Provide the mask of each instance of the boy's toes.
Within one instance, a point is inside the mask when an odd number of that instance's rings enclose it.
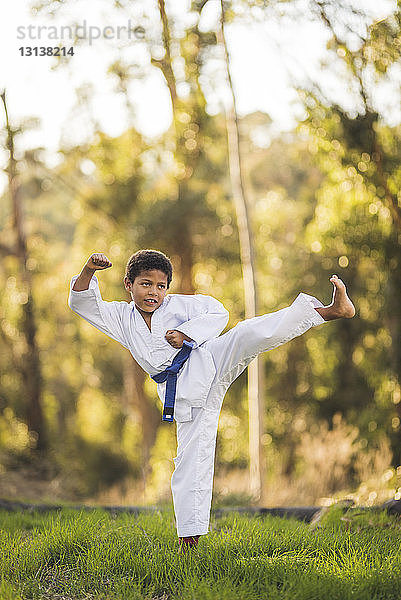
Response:
[[[345,285],[344,283],[337,275],[333,275],[330,279],[330,280],[335,286],[340,288],[344,287],[345,289]]]

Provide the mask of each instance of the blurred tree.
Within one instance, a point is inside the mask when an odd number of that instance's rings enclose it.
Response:
[[[249,201],[246,191],[242,170],[242,155],[240,143],[239,121],[236,106],[236,100],[230,70],[230,60],[225,33],[226,11],[224,0],[221,0],[221,26],[219,32],[219,38],[224,50],[226,76],[231,98],[230,106],[226,113],[229,167],[232,194],[236,213],[239,236],[241,264],[242,268],[245,305],[245,318],[249,319],[258,315],[258,308],[252,228]],[[258,357],[248,366],[249,456],[249,471],[250,493],[257,500],[261,499],[263,473],[262,472],[262,451],[261,440],[263,432],[262,427],[262,393],[262,358]]]
[[[165,79],[170,95],[173,119],[174,153],[174,179],[170,179],[170,195],[175,186],[175,197],[165,204],[159,216],[163,221],[164,237],[168,236],[168,244],[179,261],[180,284],[179,288],[181,293],[194,294],[193,270],[194,260],[194,223],[199,214],[200,197],[196,185],[192,185],[192,179],[198,176],[204,160],[202,142],[204,126],[207,120],[205,113],[205,100],[199,83],[200,67],[205,46],[216,41],[209,38],[200,32],[196,23],[186,31],[180,43],[180,57],[184,62],[184,76],[180,87],[188,86],[186,93],[178,94],[176,77],[173,66],[173,60],[178,58],[172,55],[172,34],[164,0],[158,0],[159,13],[162,26],[162,39],[164,54],[162,58],[152,58],[152,64],[160,69]]]
[[[343,177],[343,205],[348,204],[348,211],[340,209],[345,218],[341,224],[341,232],[330,227],[330,236],[340,235],[343,240],[342,260],[347,269],[351,281],[357,281],[367,263],[366,253],[375,256],[375,268],[381,271],[375,275],[365,272],[371,281],[364,282],[366,287],[380,291],[380,311],[361,310],[361,317],[370,320],[370,312],[390,332],[392,340],[390,365],[388,360],[384,360],[390,380],[395,377],[397,391],[401,382],[401,284],[397,267],[401,260],[400,236],[401,214],[398,191],[401,183],[401,171],[399,165],[401,138],[399,127],[390,127],[384,123],[388,117],[375,102],[375,88],[389,82],[393,67],[401,62],[401,14],[399,8],[387,18],[365,27],[365,33],[360,33],[361,25],[359,19],[359,33],[336,20],[336,13],[332,2],[314,2],[318,14],[332,34],[329,49],[344,63],[353,89],[357,90],[357,105],[362,108],[352,115],[337,104],[328,100],[322,91],[315,86],[315,92],[307,92],[304,97],[308,117],[306,122],[315,142],[320,163],[331,181],[325,188],[336,203],[338,194],[334,192],[334,177]],[[364,329],[355,325],[347,330],[341,327],[343,342],[342,360],[338,365],[343,387],[332,398],[332,403],[344,408],[355,403],[353,388],[361,389],[361,379],[357,375],[359,329]],[[391,432],[395,460],[399,463],[401,456],[401,432],[399,426],[401,410],[396,392],[392,402],[396,415]],[[367,398],[377,397],[377,382],[367,394]],[[355,197],[351,214],[349,210],[352,205],[345,199],[349,194]],[[330,212],[326,199],[320,210]],[[372,218],[378,221],[378,229],[368,223]],[[354,257],[348,267],[348,254]],[[372,322],[371,326],[378,332],[380,328]],[[352,214],[358,215],[356,222]],[[353,340],[349,337],[353,331]]]
[[[206,248],[205,232],[210,227],[214,229],[218,220],[213,206],[205,202],[205,194],[210,186],[210,178],[213,173],[219,178],[222,168],[217,162],[222,162],[220,150],[218,160],[208,155],[208,151],[220,133],[212,119],[205,112],[205,101],[199,82],[202,55],[214,38],[210,39],[199,32],[196,25],[190,28],[176,46],[180,50],[179,56],[184,62],[183,84],[190,86],[190,95],[178,94],[176,78],[172,64],[170,25],[164,4],[161,0],[159,5],[164,53],[163,59],[152,57],[152,64],[161,70],[170,93],[173,118],[172,128],[160,141],[160,146],[144,148],[143,157],[144,184],[136,195],[136,209],[133,232],[136,241],[140,246],[156,247],[171,256],[180,282],[173,284],[179,293],[193,293],[195,288],[194,277],[194,263],[196,259],[196,239]],[[128,82],[132,73],[130,66],[119,63],[110,70],[118,78],[119,88],[124,94],[126,104],[130,106]],[[147,457],[156,438],[160,418],[159,413],[157,417],[144,419],[144,443],[147,448],[145,453]],[[136,369],[135,378],[143,383],[144,375]],[[142,399],[139,404],[145,409],[148,403]],[[131,390],[133,381],[128,374]],[[130,114],[134,111],[131,105]]]
[[[8,178],[8,191],[12,207],[12,226],[14,241],[13,246],[9,247],[2,244],[1,249],[3,253],[10,254],[16,257],[19,272],[20,280],[17,286],[19,290],[17,302],[20,304],[22,313],[21,324],[21,331],[25,346],[17,360],[24,384],[26,399],[26,420],[29,432],[36,440],[36,449],[41,452],[47,451],[48,444],[42,406],[42,372],[37,337],[37,329],[32,276],[30,267],[23,210],[21,185],[18,179],[18,164],[15,154],[15,136],[22,131],[15,128],[10,124],[5,89],[1,94],[5,114],[7,139],[5,144],[9,154],[8,164],[6,170]],[[8,337],[5,331],[2,326],[3,336]],[[17,355],[14,350],[14,359]]]
[[[79,195],[85,217],[77,229],[75,240],[77,247],[86,245],[81,236],[90,216],[94,216],[94,234],[88,239],[97,240],[99,229],[112,246],[116,247],[116,236],[123,247],[128,245],[157,247],[171,256],[179,282],[174,284],[179,292],[194,293],[194,260],[201,261],[212,245],[217,247],[216,257],[223,256],[226,264],[230,264],[231,250],[227,253],[224,244],[219,244],[214,231],[221,223],[215,209],[224,197],[223,187],[216,181],[226,169],[225,151],[216,142],[216,135],[224,141],[224,124],[208,116],[205,111],[205,100],[199,83],[200,71],[207,48],[215,43],[215,36],[202,34],[195,25],[184,32],[184,36],[173,41],[177,56],[171,57],[169,24],[163,3],[159,3],[163,43],[166,53],[164,59],[153,58],[152,63],[163,71],[171,97],[173,110],[173,127],[159,142],[149,146],[139,140],[133,126],[124,135],[127,145],[130,134],[132,145],[128,152],[135,153],[137,148],[141,148],[139,161],[132,163],[136,170],[122,180],[120,173],[131,162],[128,154],[124,160],[115,155],[114,143],[118,148],[119,142],[97,131],[99,156],[83,146],[75,155],[84,168],[91,169],[91,162],[105,172],[104,184],[93,181]],[[131,391],[134,403],[142,414],[141,420],[143,432],[143,464],[147,466],[151,448],[157,435],[160,416],[153,401],[143,392],[144,374],[135,364],[133,374],[127,364],[123,370],[125,396]],[[135,111],[131,101],[129,86],[132,80],[142,76],[136,65],[128,60],[117,60],[109,69],[110,75],[116,78],[118,94],[123,94],[130,123],[134,120]],[[178,87],[189,86],[191,94],[177,93],[177,83],[172,64],[173,58],[184,60],[184,72]],[[199,274],[198,281],[208,281]],[[73,151],[68,163],[75,159]],[[225,208],[225,220],[230,219]]]
[[[65,153],[64,169],[69,170],[76,164],[88,173],[85,184],[81,186],[80,192],[75,199],[81,217],[77,226],[74,238],[75,254],[81,253],[80,262],[84,261],[86,256],[99,249],[109,255],[116,269],[111,273],[113,280],[111,287],[113,298],[129,299],[123,288],[122,280],[124,275],[125,264],[138,245],[138,200],[144,184],[143,157],[149,149],[142,137],[134,128],[130,128],[122,135],[117,138],[112,138],[99,131],[95,135],[95,140],[92,144],[71,149]],[[130,354],[125,353],[122,363],[117,367],[118,377],[123,383],[118,390],[124,422],[128,420],[131,412],[136,415],[141,433],[139,448],[143,487],[145,487],[150,471],[150,456],[160,422],[160,411],[154,398],[147,394],[144,386],[146,375]],[[104,373],[110,372],[107,363],[108,359],[114,368],[112,356],[96,356],[96,362]],[[117,392],[115,381],[112,385],[113,393]],[[102,385],[108,388],[108,383],[103,380]]]
[[[388,17],[377,22],[366,28],[366,34],[359,33],[361,14],[355,11],[360,18],[357,22],[357,27],[345,29],[343,23],[338,23],[336,16],[336,4],[329,0],[314,0],[314,4],[323,22],[329,30],[332,36],[329,47],[337,57],[341,58],[346,66],[350,80],[359,97],[357,101],[362,107],[356,116],[352,116],[336,104],[332,105],[333,112],[339,116],[343,134],[343,139],[348,149],[347,158],[363,176],[380,188],[381,194],[389,209],[395,226],[401,231],[401,210],[397,195],[398,189],[394,177],[397,168],[386,139],[378,130],[383,116],[380,109],[375,108],[374,93],[375,86],[372,85],[372,69],[376,74],[376,84],[382,84],[389,74],[392,66],[400,63],[401,55],[401,9],[397,9]],[[359,40],[351,45],[350,32]],[[345,31],[342,35],[339,31],[342,24]]]

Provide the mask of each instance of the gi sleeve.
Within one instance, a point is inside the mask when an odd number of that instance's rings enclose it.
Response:
[[[97,278],[93,276],[87,290],[77,291],[72,289],[78,274],[71,279],[68,304],[72,311],[79,315],[96,328],[124,346],[128,349],[123,323],[124,315],[127,309],[127,303],[115,301],[109,302],[102,300]]]
[[[223,330],[228,323],[229,313],[220,302],[213,297],[199,294],[191,297],[190,311],[190,319],[174,328],[195,341],[198,346],[205,342],[218,336]]]

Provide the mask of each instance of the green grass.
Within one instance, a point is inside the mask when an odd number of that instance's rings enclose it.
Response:
[[[177,554],[178,545],[172,512],[167,510],[135,517],[125,514],[114,516],[102,511],[83,512],[64,509],[60,512],[42,514],[0,512],[0,600],[48,599],[57,600],[117,599],[122,600],[253,600],[260,599],[277,600],[384,600],[401,598],[401,521],[384,513],[362,514],[352,511],[343,516],[339,509],[330,510],[316,529],[298,521],[267,517],[249,517],[232,514],[212,521],[212,532],[202,538],[197,549],[185,555]]]

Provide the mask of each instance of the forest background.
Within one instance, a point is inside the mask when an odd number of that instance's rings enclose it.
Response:
[[[125,263],[132,252],[141,247],[159,248],[170,256],[176,270],[171,292],[211,294],[222,301],[230,313],[230,328],[245,316],[238,229],[229,173],[227,127],[231,98],[222,38],[220,1],[194,0],[177,12],[169,3],[118,0],[112,6],[114,16],[125,22],[133,15],[144,25],[144,35],[135,41],[117,39],[107,74],[124,113],[125,127],[117,136],[109,133],[95,117],[96,90],[89,84],[78,87],[74,112],[65,116],[65,129],[58,148],[29,145],[29,132],[43,125],[31,118],[27,96],[25,119],[13,117],[13,89],[2,90],[2,164],[5,176],[0,208],[0,493],[1,497],[137,504],[170,501],[169,485],[175,451],[175,428],[162,423],[154,386],[124,349],[73,315],[67,306],[68,282],[94,250],[105,252],[114,266],[99,277],[104,299],[128,300],[122,285]],[[250,28],[267,20],[284,29],[293,23],[316,23],[326,32],[325,87],[298,64],[299,77],[292,81],[297,97],[297,122],[284,132],[268,114],[259,110],[238,117],[243,183],[249,202],[260,313],[276,310],[289,304],[301,290],[328,303],[332,295],[328,279],[335,272],[347,283],[358,313],[355,319],[322,326],[263,357],[263,488],[260,502],[266,505],[327,504],[342,496],[367,505],[401,497],[401,152],[400,101],[401,5],[391,2],[379,18],[365,3],[324,0],[238,0],[224,3],[226,31],[239,24]],[[222,503],[249,502],[247,381],[244,373],[229,390],[220,419],[216,463],[215,499]],[[159,74],[160,98],[167,90],[171,105],[171,124],[158,136],[145,135],[137,123],[135,92],[155,70]],[[62,18],[66,24],[75,22],[67,11],[77,3],[67,0],[32,4],[32,19]],[[48,59],[50,68],[67,76],[88,40],[75,38],[76,57]],[[251,68],[256,77],[270,79],[264,55],[256,55]],[[79,144],[67,135],[75,129],[84,131]],[[96,44],[90,48],[96,61]]]

